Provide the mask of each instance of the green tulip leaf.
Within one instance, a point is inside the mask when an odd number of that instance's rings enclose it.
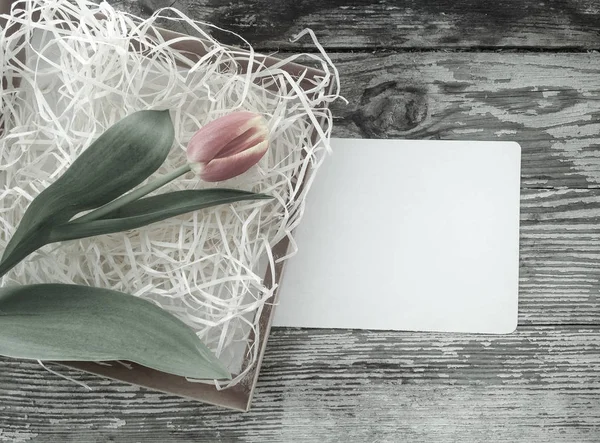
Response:
[[[56,227],[52,230],[49,241],[53,242],[77,239],[134,229],[172,217],[212,206],[246,200],[271,199],[268,195],[229,189],[208,189],[206,190],[188,190],[171,192],[140,199],[125,205],[97,220],[78,223],[76,219],[72,222]]]
[[[158,169],[166,158],[174,140],[174,130],[168,111],[155,111],[148,110],[136,112],[121,120],[107,130],[86,149],[73,163],[64,174],[35,198],[28,207],[16,231],[5,249],[0,265],[0,276],[4,275],[7,271],[32,252],[47,243],[53,227],[63,224],[80,212],[100,207],[122,195],[142,182]]]
[[[191,328],[174,316],[151,302],[126,294],[106,289],[64,284],[40,284],[35,285],[0,288],[0,355],[15,358],[58,361],[102,361],[125,360],[134,362],[150,368],[181,376],[200,379],[230,379],[230,374],[214,355],[198,338]]]

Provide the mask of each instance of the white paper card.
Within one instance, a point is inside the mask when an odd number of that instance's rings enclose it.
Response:
[[[332,155],[319,171],[307,200],[306,213],[295,234],[299,252],[287,262],[274,321],[276,326],[488,333],[510,333],[516,328],[518,305],[520,160],[520,146],[515,142],[334,139]]]

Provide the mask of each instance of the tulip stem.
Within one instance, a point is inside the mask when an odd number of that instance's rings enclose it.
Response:
[[[177,178],[191,171],[189,164],[186,164],[173,171],[160,177],[133,191],[120,197],[105,205],[78,218],[71,221],[71,223],[81,223],[96,220],[113,211],[150,193]]]

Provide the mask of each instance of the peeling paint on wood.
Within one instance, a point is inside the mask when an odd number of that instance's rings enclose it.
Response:
[[[600,187],[600,81],[600,59],[594,54],[465,53],[422,52],[423,53],[331,54],[340,72],[343,94],[349,101],[348,106],[338,102],[333,108],[335,120],[334,135],[344,137],[430,139],[512,140],[520,143],[523,149],[522,164],[522,187]]]
[[[551,190],[524,189],[521,198],[520,281],[519,324],[586,324],[599,326],[600,322],[600,241],[600,189],[573,189]]]

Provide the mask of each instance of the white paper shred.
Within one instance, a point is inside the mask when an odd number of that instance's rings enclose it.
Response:
[[[73,283],[115,289],[151,300],[188,323],[237,377],[225,387],[237,384],[257,360],[257,345],[247,349],[249,335],[257,330],[260,311],[272,300],[273,290],[262,282],[268,264],[276,262],[270,249],[283,237],[289,237],[302,216],[305,195],[327,148],[332,119],[326,105],[338,97],[337,89],[330,93],[329,82],[338,83],[337,72],[310,31],[319,53],[308,56],[327,75],[317,80],[308,92],[300,88],[299,81],[281,68],[296,55],[267,70],[257,61],[250,46],[249,53],[225,47],[210,37],[211,25],[194,21],[175,9],[164,8],[146,20],[115,10],[106,2],[99,5],[87,1],[39,0],[25,2],[25,9],[14,14],[0,34],[0,70],[10,83],[0,91],[0,123],[5,127],[0,143],[0,249],[4,249],[31,200],[61,175],[91,142],[118,120],[141,109],[170,109],[175,129],[175,145],[158,176],[185,163],[185,147],[194,132],[205,123],[233,111],[243,109],[263,114],[269,122],[271,148],[259,164],[243,175],[221,184],[204,184],[189,174],[169,184],[167,191],[219,186],[262,192],[276,197],[273,201],[242,202],[199,211],[132,231],[45,246],[22,262],[2,279],[2,285],[41,283]],[[160,18],[180,22],[205,41],[208,54],[193,64],[163,41],[147,36]],[[27,63],[21,64],[15,58],[21,48],[27,50]],[[237,64],[241,60],[249,61],[251,68],[244,74]],[[7,36],[12,24],[20,24],[20,30]],[[11,85],[14,78],[21,78],[19,89]],[[193,41],[199,38],[185,36],[181,40]]]

